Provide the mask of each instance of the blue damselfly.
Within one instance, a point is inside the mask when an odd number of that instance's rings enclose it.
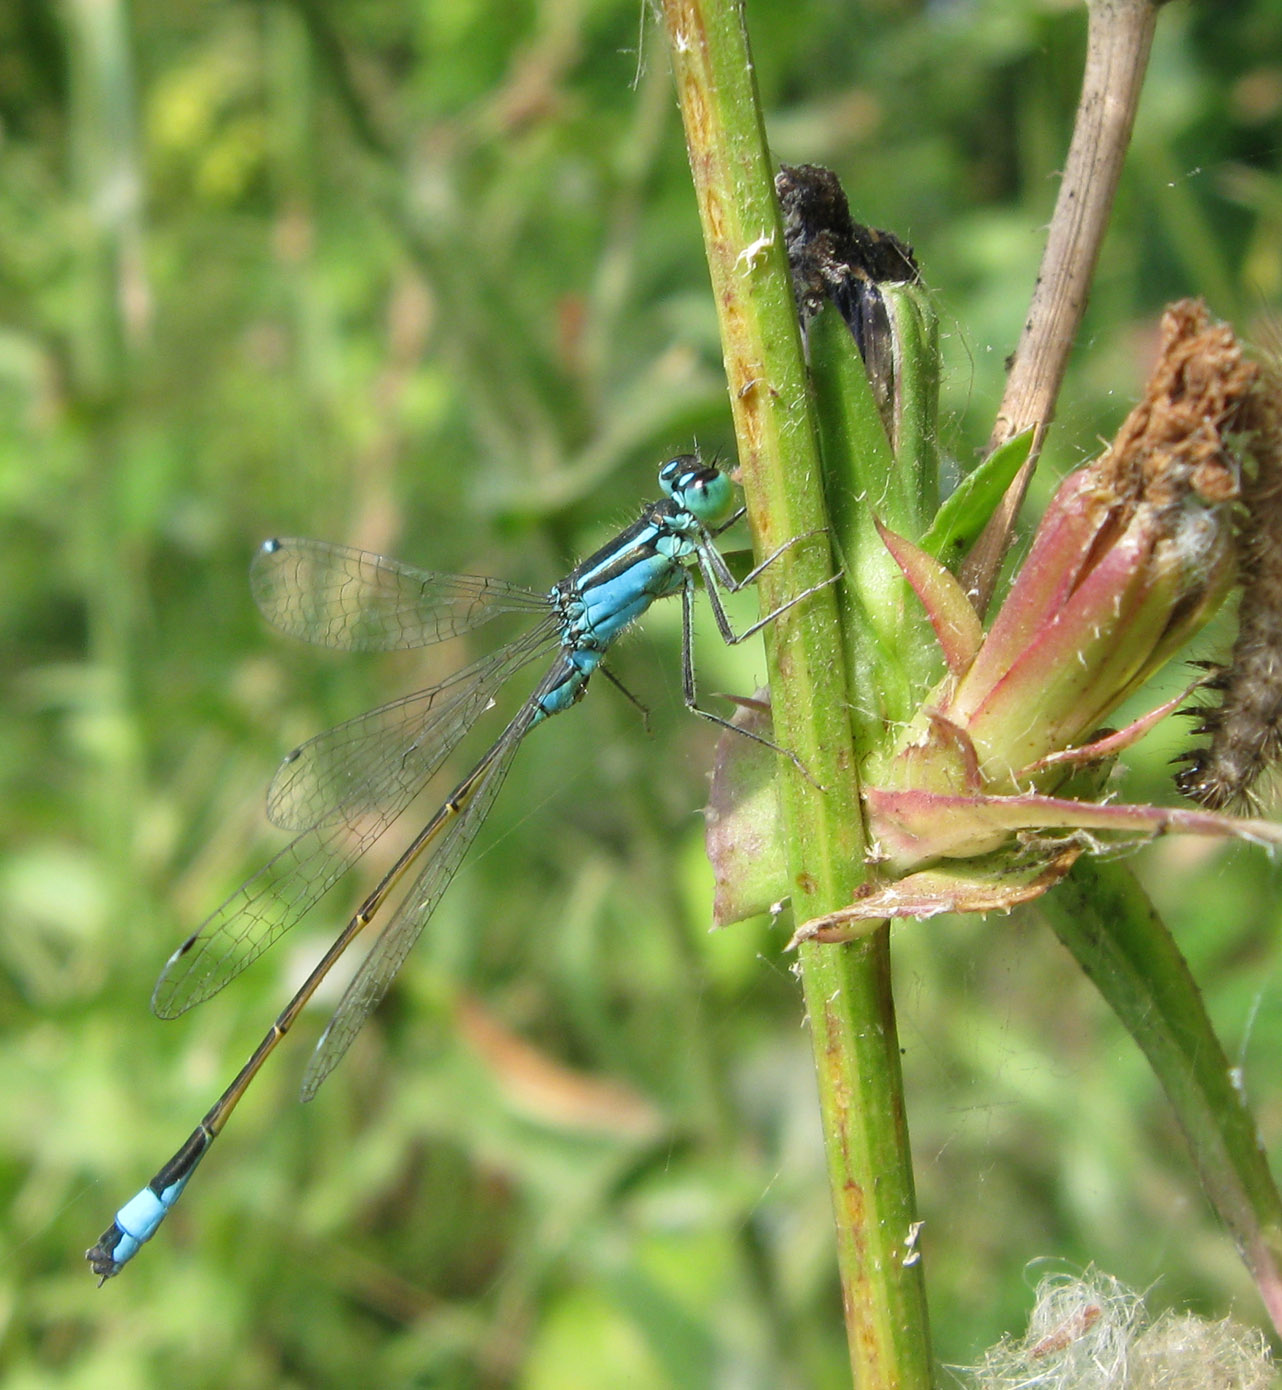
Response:
[[[313,1053],[302,1083],[302,1100],[311,1099],[387,991],[478,832],[528,731],[578,702],[613,640],[656,599],[681,593],[683,604],[683,696],[690,709],[721,725],[727,721],[697,707],[691,649],[694,566],[701,572],[720,634],[729,644],[743,641],[810,590],[736,635],[717,596],[749,585],[774,556],[737,581],[714,541],[736,519],[731,478],[688,454],[665,462],[658,475],[664,497],[644,507],[641,517],[544,594],[488,578],[432,573],[350,548],[305,540],[271,540],[262,545],[251,567],[252,594],[265,617],[280,630],[315,644],[349,650],[393,650],[428,646],[474,629],[502,614],[528,614],[535,621],[522,636],[433,687],[390,703],[310,740],[285,758],[268,791],[268,818],[296,836],[270,863],[227,899],[169,959],[152,994],[153,1011],[169,1019],[217,993],[299,920],[409,805],[512,676],[541,657],[551,663],[529,698],[367,897],[183,1146],[119,1212],[86,1258],[102,1280],[114,1275],[156,1231],[253,1079],[329,972],[413,869],[415,875],[348,987]]]

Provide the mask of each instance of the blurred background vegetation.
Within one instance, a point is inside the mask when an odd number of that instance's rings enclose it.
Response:
[[[733,450],[713,312],[665,55],[643,5],[619,0],[261,0],[251,3],[8,0],[0,9],[0,615],[3,630],[0,825],[0,1372],[6,1386],[841,1386],[848,1378],[808,1048],[783,928],[760,922],[712,934],[700,818],[713,737],[680,708],[678,612],[655,611],[615,664],[652,712],[652,734],[608,686],[528,741],[491,821],[392,995],[312,1106],[294,1104],[302,1063],[335,995],[314,1006],[258,1083],[164,1231],[119,1280],[97,1291],[80,1254],[202,1114],[402,836],[396,833],[302,927],[215,1001],[173,1025],[147,1011],[153,977],[172,948],[282,841],[262,816],[262,791],[280,754],[311,733],[437,676],[479,649],[404,657],[327,657],[271,635],[251,607],[245,564],[264,535],[301,532],[544,587],[633,515],[668,452]],[[1252,1288],[1201,1199],[1178,1133],[1138,1054],[1034,913],[896,928],[897,988],[937,1351],[957,1363],[1022,1323],[1042,1259],[1101,1266],[1166,1303],[1261,1321]],[[776,157],[832,165],[860,218],[913,242],[946,333],[945,446],[965,467],[985,440],[1033,280],[1078,88],[1086,12],[1077,0],[750,0],[757,69]],[[1257,336],[1282,296],[1282,12],[1274,0],[1177,0],[1163,13],[1134,146],[1042,480],[1088,456],[1121,419],[1145,373],[1161,304],[1191,293]],[[1253,851],[1166,841],[1136,860],[1192,962],[1273,1151],[1282,1141],[1281,870]],[[1131,799],[1168,798],[1178,728],[1149,739],[1120,788]],[[724,652],[709,631],[700,668],[704,690],[751,691],[763,672],[758,651]]]

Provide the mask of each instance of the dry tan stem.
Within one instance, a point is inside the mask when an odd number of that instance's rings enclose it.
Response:
[[[1068,356],[1080,325],[1131,134],[1161,0],[1089,0],[1088,50],[1075,125],[1036,287],[1012,363],[990,443],[993,449],[1030,426],[1037,426],[1033,449],[964,565],[960,578],[982,616],[985,611],[1061,384]]]

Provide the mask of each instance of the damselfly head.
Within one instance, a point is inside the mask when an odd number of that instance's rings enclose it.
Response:
[[[698,454],[687,454],[674,457],[661,465],[658,474],[659,485],[667,496],[672,497],[679,491],[687,478],[704,470],[704,466]]]
[[[664,493],[705,525],[712,525],[727,518],[733,506],[734,485],[731,479],[717,467],[705,464],[696,453],[676,457],[663,464],[659,471],[659,484]]]

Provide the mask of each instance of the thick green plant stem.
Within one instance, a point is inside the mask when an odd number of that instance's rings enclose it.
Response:
[[[665,0],[662,5],[718,313],[749,519],[759,555],[801,536],[760,578],[764,611],[831,574],[819,455],[768,154],[741,7],[732,0]],[[801,971],[812,1033],[835,1213],[845,1315],[855,1380],[862,1387],[931,1385],[925,1300],[915,1234],[915,1204],[889,975],[886,929],[852,946],[801,948]],[[818,787],[780,760],[791,894],[798,921],[849,902],[863,871],[863,829],[848,710],[850,704],[836,596],[825,588],[767,628],[775,739],[800,757]]]
[[[1282,1205],[1252,1119],[1204,1007],[1201,994],[1173,938],[1128,867],[1114,860],[1082,857],[1066,881],[1043,899],[1042,910],[1060,939],[1071,952],[1138,1043],[1163,1086],[1187,1138],[1206,1194],[1233,1236],[1276,1328],[1282,1333]]]

